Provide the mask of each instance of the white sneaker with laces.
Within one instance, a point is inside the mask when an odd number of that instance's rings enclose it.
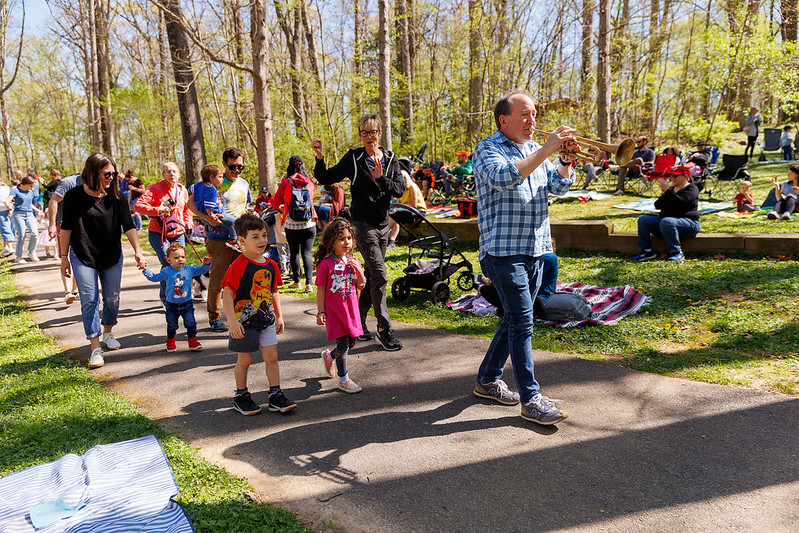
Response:
[[[115,350],[120,349],[121,345],[115,338],[113,332],[109,332],[102,335],[102,342],[106,344],[106,347],[110,350]]]
[[[23,258],[19,257],[15,259],[15,263],[20,264],[26,264],[26,260]]]
[[[31,261],[36,262],[40,261],[40,259],[36,253],[32,253],[28,255],[28,259]]]
[[[88,365],[90,369],[98,368],[104,365],[103,352],[102,348],[96,348],[92,350]]]
[[[67,292],[65,295],[64,300],[66,305],[68,305],[72,304],[75,300],[75,295],[71,292]]]

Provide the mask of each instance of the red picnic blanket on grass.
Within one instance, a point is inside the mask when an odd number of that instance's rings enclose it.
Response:
[[[592,311],[588,318],[581,321],[565,322],[561,323],[541,320],[541,322],[557,327],[577,327],[591,325],[613,325],[617,323],[623,318],[638,311],[644,306],[651,302],[651,297],[642,294],[630,285],[613,287],[599,287],[576,282],[574,283],[557,283],[557,291],[575,293],[584,296],[592,306]]]

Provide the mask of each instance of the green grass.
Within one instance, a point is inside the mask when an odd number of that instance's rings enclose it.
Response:
[[[661,261],[634,264],[621,254],[560,250],[560,281],[585,283],[602,286],[632,285],[654,300],[639,313],[626,318],[616,325],[560,329],[537,323],[533,337],[534,349],[566,353],[584,358],[603,361],[649,372],[708,382],[760,388],[794,394],[799,394],[799,326],[796,297],[799,292],[799,262],[793,257],[776,261],[766,257],[702,255],[677,264]],[[431,304],[428,291],[413,291],[407,299],[400,301],[388,296],[391,319],[454,333],[491,338],[498,324],[497,316],[478,317]],[[407,247],[389,250],[387,257],[390,283],[401,275],[407,260]],[[467,257],[479,272],[476,245],[462,245]],[[285,293],[310,299],[314,296],[284,288]],[[453,298],[463,293],[455,287],[456,274],[450,282]]]
[[[0,267],[0,406],[0,476],[38,464],[55,460],[67,453],[81,454],[94,445],[122,441],[155,433],[161,441],[181,489],[177,499],[184,507],[199,532],[299,531],[305,531],[297,518],[287,511],[256,502],[249,483],[200,458],[195,448],[161,429],[137,410],[131,403],[110,392],[39,329],[22,301],[7,265],[4,261]]]

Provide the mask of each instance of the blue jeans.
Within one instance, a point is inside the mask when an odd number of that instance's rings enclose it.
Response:
[[[123,255],[121,254],[118,262],[113,266],[103,270],[97,270],[82,263],[75,254],[73,250],[69,250],[70,260],[73,272],[80,296],[82,321],[87,340],[100,336],[101,332],[100,326],[109,327],[116,325],[119,311],[119,300],[123,260]],[[101,286],[103,303],[101,323],[99,310],[100,288]]]
[[[666,241],[668,255],[672,255],[681,252],[681,239],[695,237],[701,230],[701,226],[700,222],[685,218],[668,217],[662,218],[656,215],[643,215],[638,218],[638,250],[647,250],[651,249],[651,235],[660,236]]]
[[[11,216],[11,211],[5,210],[0,212],[0,237],[1,235],[4,242],[15,241],[16,239],[16,235],[14,225]]]
[[[187,332],[187,337],[191,338],[197,336],[197,327],[194,312],[193,302],[189,299],[188,301],[179,304],[170,302],[165,302],[165,311],[167,326],[167,338],[171,339],[175,338],[177,331],[179,318],[183,316],[183,322]]]
[[[153,231],[148,231],[148,239],[150,244],[154,250],[162,267],[167,265],[165,252],[171,242],[177,242],[184,246],[185,246],[185,235],[182,234],[175,237],[166,237],[162,244],[161,239],[161,234]],[[166,303],[166,282],[162,281],[160,284],[159,297],[162,303]]]
[[[28,253],[31,254],[35,253],[38,237],[38,227],[35,215],[32,211],[13,211],[12,216],[17,236],[16,251],[16,256],[21,259],[24,254],[24,242],[26,235],[26,228],[29,235]]]
[[[135,211],[135,205],[139,199],[138,197],[130,202],[130,210],[133,222],[138,233],[143,229],[141,215]]]
[[[504,366],[510,355],[518,391],[523,402],[527,402],[539,392],[540,386],[534,376],[534,366],[531,342],[534,320],[533,295],[537,293],[541,283],[543,267],[542,261],[526,254],[503,257],[492,256],[487,254],[480,261],[483,273],[489,277],[496,289],[504,310],[504,314],[478,371],[477,379],[482,383],[488,383],[501,378]]]
[[[783,160],[793,160],[793,149],[792,145],[788,144],[790,145],[784,145],[782,146],[783,156]]]
[[[319,222],[328,222],[330,218],[331,207],[328,203],[324,205],[318,205],[315,207]]]
[[[546,301],[549,297],[556,292],[556,287],[559,268],[558,256],[554,253],[548,253],[541,256],[538,261],[541,263],[542,275],[541,283],[536,296]]]

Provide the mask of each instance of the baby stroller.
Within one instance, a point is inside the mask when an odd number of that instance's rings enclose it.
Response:
[[[450,297],[449,278],[463,268],[457,279],[457,286],[462,290],[467,291],[475,288],[472,264],[454,244],[455,237],[448,237],[425,217],[424,213],[413,207],[402,204],[393,204],[389,216],[409,234],[408,249],[408,264],[403,271],[405,275],[395,280],[392,285],[392,296],[399,301],[408,297],[412,289],[430,290],[433,304],[448,302]],[[425,236],[418,234],[418,229],[423,226],[432,230],[432,235]]]
[[[267,234],[268,242],[266,252],[267,256],[277,263],[281,272],[281,276],[288,276],[290,272],[289,255],[288,244],[286,243],[284,231],[279,218],[280,213],[276,210],[266,208],[258,215],[267,223]]]

